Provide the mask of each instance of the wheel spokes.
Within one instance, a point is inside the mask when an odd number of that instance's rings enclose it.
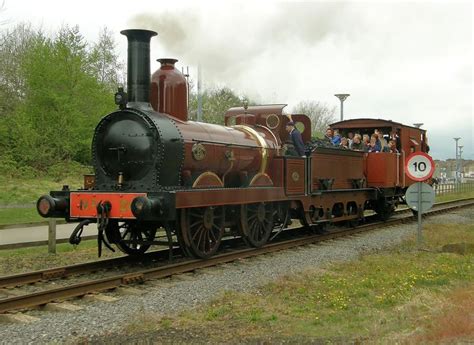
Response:
[[[126,222],[122,223],[116,223],[112,231],[113,233],[117,234],[117,238],[120,239],[114,242],[120,250],[130,255],[140,255],[146,252],[151,245],[152,244],[146,243],[154,240],[156,232],[155,228],[146,227],[142,224],[134,222]]]
[[[258,204],[242,205],[241,208],[240,217],[241,217],[240,221],[241,233],[244,240],[252,246],[259,247],[266,243],[273,229],[275,211],[274,213],[272,204],[268,203],[256,203]]]
[[[184,237],[189,239],[186,246],[195,257],[206,258],[212,255],[217,249],[223,236],[224,228],[224,209],[221,207],[206,207],[208,208],[185,209],[181,211],[181,231]]]

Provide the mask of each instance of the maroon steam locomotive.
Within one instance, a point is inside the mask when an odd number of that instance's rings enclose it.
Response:
[[[158,230],[164,231],[170,243],[175,242],[189,255],[205,259],[216,252],[224,235],[229,232],[241,236],[249,246],[258,247],[265,244],[276,227],[283,227],[292,218],[299,219],[304,226],[311,227],[331,222],[349,221],[353,223],[363,218],[365,210],[372,209],[383,218],[388,218],[398,203],[403,202],[404,191],[412,182],[404,172],[405,153],[427,150],[426,131],[390,121],[367,119],[342,121],[331,125],[341,131],[371,132],[375,127],[387,133],[397,133],[400,140],[400,154],[386,153],[370,153],[326,147],[312,147],[305,158],[285,155],[285,142],[289,139],[285,127],[290,118],[282,113],[285,105],[271,105],[231,108],[225,115],[225,126],[189,121],[187,113],[187,80],[174,66],[176,59],[160,59],[161,66],[150,79],[150,39],[157,33],[146,30],[126,30],[121,33],[128,37],[128,77],[127,94],[120,89],[114,97],[119,109],[103,117],[94,131],[92,147],[94,175],[85,177],[84,188],[76,190],[53,191],[37,200],[37,210],[44,217],[62,217],[69,221],[79,222],[70,239],[71,243],[79,243],[83,227],[91,223],[98,223],[99,256],[103,244],[110,248],[114,245],[129,255],[141,255],[157,242]],[[311,142],[311,121],[305,114],[292,114],[291,118],[300,130],[305,142]]]

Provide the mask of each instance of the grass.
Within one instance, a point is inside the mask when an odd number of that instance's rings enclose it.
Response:
[[[467,198],[474,198],[474,189],[473,191],[450,193],[443,194],[438,196],[436,196],[436,202],[442,202],[455,200]]]
[[[37,212],[36,208],[0,208],[0,225],[16,224],[21,223],[30,223],[37,222],[46,221],[46,219],[41,217]]]
[[[0,175],[0,205],[30,204],[35,203],[40,196],[47,193],[51,190],[61,190],[63,185],[69,185],[71,189],[80,187],[83,183],[83,175],[90,172],[88,167],[82,166],[75,163],[69,163],[71,164],[58,166],[56,170],[52,167],[53,172],[37,176],[18,176],[11,174]]]
[[[31,207],[20,207],[0,208],[0,225],[24,223],[44,221],[44,219],[37,214],[35,204],[38,199],[41,195],[47,194],[52,190],[61,190],[63,185],[69,185],[71,189],[76,189],[83,185],[83,175],[90,172],[88,167],[82,166],[76,163],[72,163],[68,165],[58,165],[57,169],[50,168],[56,172],[49,174],[35,177],[27,176],[16,176],[13,174],[0,175],[0,205],[31,205]]]
[[[37,270],[59,266],[97,260],[97,240],[82,241],[79,246],[74,246],[67,243],[61,244],[57,244],[57,254],[48,254],[48,246],[43,246],[6,250],[0,250],[0,275],[6,275],[34,270]],[[102,258],[108,258],[123,255],[118,250],[114,253],[105,248],[102,253]]]
[[[163,341],[179,339],[187,343],[189,334],[201,334],[196,342],[278,342],[302,343],[314,341],[345,343],[360,342],[395,343],[460,342],[474,339],[474,327],[471,321],[474,314],[474,250],[462,255],[440,251],[445,244],[456,243],[474,243],[474,226],[472,220],[469,224],[425,224],[424,230],[426,250],[418,251],[413,237],[389,252],[366,255],[355,261],[330,265],[322,270],[310,270],[294,275],[287,276],[252,293],[226,292],[206,306],[166,319],[166,327],[162,325],[162,317],[155,315],[142,315],[126,329],[129,334],[135,334],[157,332]]]

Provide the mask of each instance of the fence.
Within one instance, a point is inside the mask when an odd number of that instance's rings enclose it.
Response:
[[[449,193],[457,193],[470,192],[474,192],[474,182],[468,182],[464,183],[448,183],[434,184],[433,186],[435,190],[436,195],[441,195]]]

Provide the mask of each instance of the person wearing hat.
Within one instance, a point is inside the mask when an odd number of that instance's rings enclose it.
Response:
[[[294,122],[293,121],[289,121],[286,125],[286,129],[290,135],[293,144],[296,151],[299,156],[305,156],[305,148],[301,134],[295,126]]]

